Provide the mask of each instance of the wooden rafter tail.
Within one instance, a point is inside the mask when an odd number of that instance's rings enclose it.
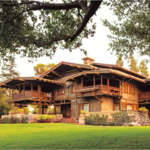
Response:
[[[86,73],[82,73],[82,75],[87,76],[87,74]]]
[[[100,73],[96,72],[95,73],[95,74],[100,75]]]
[[[26,81],[24,79],[20,78],[19,81]]]
[[[77,68],[83,68],[81,66],[77,66]]]

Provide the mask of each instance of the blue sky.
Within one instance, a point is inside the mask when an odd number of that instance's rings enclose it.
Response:
[[[117,56],[116,58],[115,54],[111,54],[109,50],[108,52],[109,38],[108,40],[107,35],[111,32],[105,27],[104,27],[100,19],[108,19],[111,21],[115,20],[116,18],[117,17],[113,16],[112,10],[111,12],[108,7],[104,6],[102,6],[98,11],[96,15],[95,17],[94,15],[94,20],[96,21],[97,25],[96,33],[95,36],[88,39],[85,39],[83,42],[83,47],[86,51],[87,49],[88,56],[94,58],[96,63],[97,62],[102,63],[115,64],[116,62]],[[83,62],[82,58],[86,56],[81,52],[79,50],[75,50],[72,52],[67,51],[69,50],[61,50],[57,49],[57,51],[54,57],[51,59],[47,57],[43,57],[38,59],[33,63],[28,62],[27,59],[28,58],[20,58],[20,56],[16,56],[16,62],[17,66],[16,70],[20,72],[20,76],[34,76],[34,72],[33,68],[36,64],[41,63],[45,64],[52,63],[58,64],[58,63],[62,61],[78,63],[83,63]],[[136,59],[138,59],[139,63],[142,58],[143,57],[137,56],[136,56]],[[124,67],[127,68],[129,68],[128,67],[127,63],[124,63]],[[150,73],[150,69],[149,67],[149,71]]]

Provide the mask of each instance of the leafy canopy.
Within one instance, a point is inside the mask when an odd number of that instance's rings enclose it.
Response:
[[[109,20],[103,20],[103,22],[104,26],[108,27],[111,32],[110,36],[109,34],[108,36],[110,40],[109,48],[112,52],[116,52],[117,55],[122,55],[122,54],[127,57],[131,55],[135,52],[136,52],[141,55],[145,55],[150,56],[150,1],[146,0],[138,1],[135,2],[134,0],[129,1],[125,1],[115,0],[116,1],[107,2],[107,4],[113,12],[114,14],[118,19],[118,20],[113,22],[109,22]]]
[[[35,76],[40,76],[41,75],[56,65],[53,63],[50,64],[36,64],[38,65],[34,66]]]
[[[78,48],[85,53],[87,52],[82,49],[82,40],[89,37],[94,35],[96,26],[92,21],[92,18],[101,4],[103,0],[96,1],[92,0],[73,1],[67,0],[62,0],[60,4],[55,0],[39,0],[35,1],[23,0],[17,0],[13,1],[0,1],[0,46],[0,58],[6,61],[11,60],[17,53],[23,57],[28,57],[30,61],[39,57],[45,56],[52,57],[55,53],[58,48],[63,49],[67,49],[71,51]]]

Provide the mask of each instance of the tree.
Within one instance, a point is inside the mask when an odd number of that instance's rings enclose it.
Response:
[[[103,0],[97,0],[99,1],[91,0],[73,0],[75,1],[67,0],[62,0],[60,4],[55,0],[51,0],[47,1],[41,0],[34,1],[34,0],[28,1],[30,0],[17,0],[13,1],[0,1],[0,46],[0,58],[6,61],[11,59],[15,54],[19,54],[24,57],[28,57],[31,60],[45,55],[51,57],[54,55],[58,46],[62,49],[67,49],[70,51],[77,48],[81,50],[86,53],[86,51],[82,49],[82,42],[83,38],[87,38],[94,35],[96,27],[96,24],[92,20],[93,15],[95,15]]]
[[[146,62],[143,60],[142,60],[139,66],[139,70],[140,74],[145,75],[143,76],[149,77],[148,67],[146,66]]]
[[[6,80],[14,77],[18,77],[19,76],[19,72],[18,72],[15,70],[17,66],[15,63],[14,59],[13,61],[8,62],[4,62],[2,69],[2,73],[1,76],[3,80]]]
[[[117,56],[121,54],[127,57],[131,55],[135,52],[141,55],[146,55],[150,56],[150,31],[149,33],[150,25],[150,12],[149,14],[150,6],[150,1],[146,0],[140,1],[136,1],[132,0],[128,1],[121,1],[117,0],[115,1],[111,1],[111,3],[108,2],[107,5],[109,5],[111,10],[112,10],[114,15],[118,18],[118,20],[113,22],[109,22],[109,20],[103,20],[103,22],[104,26],[108,27],[112,34],[108,35],[109,39],[110,39],[109,50],[116,52]]]
[[[123,61],[121,56],[119,55],[117,59],[116,64],[122,67],[123,67]]]
[[[9,105],[8,100],[5,93],[7,91],[4,89],[0,88],[0,118],[2,114],[3,115],[8,114],[8,113],[10,109],[10,103]]]
[[[129,69],[134,72],[137,73],[139,72],[138,61],[134,59],[136,58],[130,56],[129,59]]]
[[[38,65],[34,66],[35,76],[40,76],[41,75],[56,65],[53,63],[50,64],[36,64]]]

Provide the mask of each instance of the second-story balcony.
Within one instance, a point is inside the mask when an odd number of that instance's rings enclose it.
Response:
[[[142,92],[138,93],[138,99],[141,100],[150,100],[150,92]]]
[[[106,85],[96,85],[94,86],[87,86],[80,88],[79,88],[76,90],[78,98],[79,97],[85,97],[97,95],[107,95],[120,97],[121,95],[121,89],[119,88]]]
[[[16,101],[31,100],[38,100],[36,101],[41,100],[52,100],[53,96],[52,97],[51,93],[41,92],[39,93],[38,91],[34,90],[30,90],[26,91],[22,90],[23,91],[17,92],[12,94],[12,101]]]

